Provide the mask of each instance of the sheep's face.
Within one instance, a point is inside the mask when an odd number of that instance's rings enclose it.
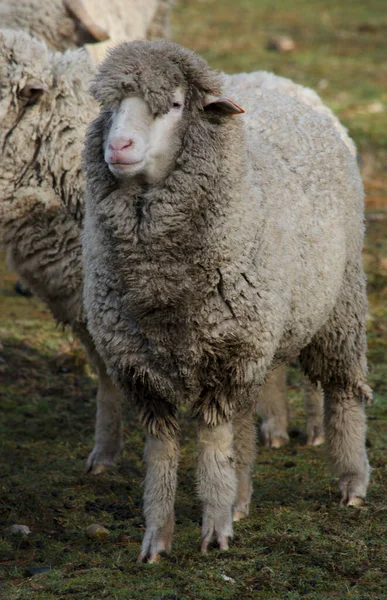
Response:
[[[142,97],[135,95],[123,99],[116,110],[112,112],[109,131],[105,137],[104,146],[104,158],[111,172],[118,178],[130,178],[141,174],[148,183],[154,183],[162,179],[167,173],[174,161],[180,147],[182,118],[184,109],[185,95],[183,89],[179,86],[172,95],[171,108],[164,114],[153,114],[148,104]]]

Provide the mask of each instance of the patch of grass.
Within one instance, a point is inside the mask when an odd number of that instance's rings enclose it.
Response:
[[[96,382],[77,341],[55,324],[41,302],[18,297],[12,289],[16,279],[0,261],[1,292],[0,299],[0,388],[1,400],[0,423],[0,576],[3,582],[0,593],[6,600],[181,600],[308,599],[347,598],[353,600],[385,598],[387,586],[386,527],[387,363],[386,359],[387,297],[387,238],[386,183],[383,171],[386,166],[386,112],[373,113],[368,110],[373,102],[386,103],[385,39],[387,23],[384,2],[316,0],[242,0],[237,4],[228,0],[180,0],[173,17],[175,40],[201,52],[214,67],[230,72],[260,68],[270,70],[317,88],[323,97],[341,116],[359,145],[367,193],[367,235],[364,256],[369,286],[369,346],[370,380],[375,392],[375,403],[366,409],[369,417],[368,445],[373,474],[366,508],[342,510],[338,507],[337,482],[331,477],[322,448],[305,449],[294,438],[289,446],[277,451],[260,449],[254,471],[255,488],[251,518],[236,525],[234,542],[228,554],[212,550],[208,556],[200,556],[200,508],[195,497],[195,427],[183,413],[182,455],[176,506],[177,527],[173,551],[158,567],[135,564],[145,524],[141,512],[144,469],[142,462],[143,435],[134,414],[127,408],[125,434],[126,448],[118,469],[96,478],[84,475],[83,468],[93,442]],[[293,427],[303,428],[299,371],[291,368],[288,385]],[[298,45],[295,53],[279,54],[265,50],[267,38],[280,33],[292,35]],[[96,543],[84,536],[87,526],[99,522],[111,531],[106,542]],[[7,534],[6,527],[15,523],[28,525],[33,533],[25,539]],[[52,566],[46,573],[27,577],[27,567]]]

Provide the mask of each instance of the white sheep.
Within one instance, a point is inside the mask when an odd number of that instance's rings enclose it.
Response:
[[[85,46],[95,62],[102,60],[108,48],[119,41],[143,38],[169,37],[169,15],[173,0],[25,0],[0,0],[0,28],[23,30],[38,38],[44,39],[51,49],[63,51],[70,48]]]
[[[0,237],[6,248],[8,266],[16,272],[35,295],[44,301],[58,322],[69,324],[84,344],[89,357],[97,369],[98,377],[96,434],[94,448],[88,459],[88,468],[95,474],[114,464],[122,449],[121,398],[119,391],[113,385],[88,333],[82,308],[82,274],[80,234],[83,212],[84,176],[81,169],[81,149],[87,124],[97,113],[97,106],[87,93],[88,82],[94,73],[94,67],[85,50],[68,51],[64,54],[50,52],[44,42],[33,38],[26,33],[9,30],[0,31],[0,76],[2,83],[0,94],[0,143],[2,150],[0,165]]]
[[[363,399],[371,394],[366,382],[365,281],[361,259],[363,236],[363,189],[355,157],[343,143],[332,120],[284,94],[253,89],[221,91],[222,81],[200,57],[174,43],[141,41],[121,44],[108,54],[95,76],[92,91],[102,110],[87,132],[84,160],[87,181],[83,240],[85,273],[84,299],[89,329],[115,383],[137,405],[147,436],[145,458],[147,465],[144,498],[146,529],[139,560],[156,561],[160,552],[171,550],[179,449],[177,411],[180,404],[188,404],[199,425],[198,492],[203,503],[202,550],[214,539],[225,550],[233,533],[232,521],[248,514],[251,496],[251,471],[255,445],[253,415],[257,393],[269,370],[298,356],[303,369],[313,382],[321,381],[324,391],[325,428],[328,450],[337,475],[343,505],[358,505],[365,496],[370,475],[365,446],[366,426]]]

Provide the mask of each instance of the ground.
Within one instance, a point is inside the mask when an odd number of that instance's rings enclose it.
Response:
[[[133,413],[127,408],[125,433],[126,449],[117,470],[94,478],[82,472],[93,441],[96,381],[76,340],[56,325],[40,302],[15,295],[13,288],[16,277],[8,272],[1,257],[0,338],[0,391],[1,395],[0,436],[0,596],[9,600],[98,600],[104,598],[119,600],[319,599],[344,598],[359,600],[387,598],[386,505],[387,477],[387,362],[387,182],[383,172],[387,165],[387,64],[384,57],[387,26],[385,4],[379,0],[276,0],[189,0],[181,0],[173,13],[173,39],[202,53],[214,67],[233,72],[260,68],[274,71],[316,88],[348,128],[357,143],[367,195],[365,264],[368,275],[370,305],[368,326],[370,381],[375,393],[375,403],[368,408],[368,450],[373,471],[367,504],[362,509],[340,509],[336,483],[327,466],[323,448],[305,449],[302,432],[304,416],[301,405],[299,373],[293,368],[290,373],[289,395],[292,413],[292,437],[290,445],[277,451],[260,448],[254,471],[255,488],[251,518],[235,525],[235,539],[228,554],[213,550],[206,556],[200,556],[200,507],[195,495],[195,425],[183,414],[183,446],[176,508],[177,524],[173,553],[157,566],[135,564],[144,528],[141,506],[143,471],[142,457],[143,436]],[[296,41],[296,51],[286,54],[265,50],[268,38],[288,34]],[[96,522],[109,528],[111,537],[98,543],[85,537],[85,529]],[[9,535],[5,529],[14,523],[28,525],[33,533],[25,539]],[[46,573],[32,575],[28,568],[51,567]]]

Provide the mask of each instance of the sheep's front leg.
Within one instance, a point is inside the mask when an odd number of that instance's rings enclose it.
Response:
[[[237,493],[236,500],[233,511],[233,520],[238,521],[248,516],[249,512],[252,492],[252,485],[251,476],[254,460],[256,453],[256,430],[253,411],[252,409],[247,412],[237,414],[233,422],[234,445],[236,464],[237,486]]]
[[[366,435],[366,418],[362,399],[350,389],[345,389],[334,386],[324,388],[325,429],[328,451],[335,470],[339,478],[339,487],[341,494],[341,505],[348,506],[358,506],[362,504],[365,497],[369,480],[370,470],[365,447]]]
[[[107,373],[104,365],[100,360],[97,369],[99,378],[97,396],[97,411],[95,431],[95,440],[94,447],[87,460],[87,471],[95,475],[99,474],[114,466],[122,451],[123,447],[122,418],[122,397],[120,392],[114,385]]]
[[[147,467],[144,495],[144,513],[146,520],[146,530],[138,562],[147,561],[151,563],[157,562],[161,553],[171,551],[172,539],[174,527],[174,504],[177,481],[177,471],[179,452],[177,437],[155,437],[148,434],[145,448],[144,457]]]
[[[210,542],[215,539],[221,550],[227,550],[229,541],[233,536],[232,521],[232,508],[236,500],[237,481],[234,463],[233,444],[233,432],[231,423],[210,427],[203,425],[199,428],[198,440],[199,444],[199,452],[197,478],[198,493],[203,503],[202,544],[202,552],[206,552]]]

